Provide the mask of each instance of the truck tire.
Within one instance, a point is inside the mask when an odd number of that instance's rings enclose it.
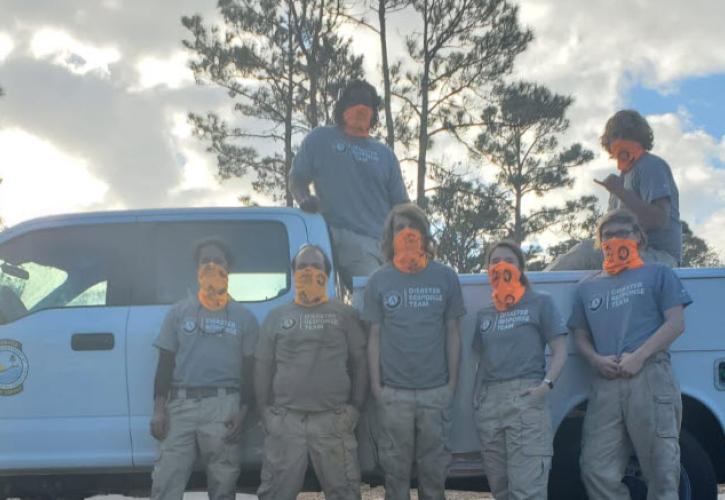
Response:
[[[569,421],[564,435],[555,439],[555,453],[549,487],[549,498],[565,500],[579,500],[587,498],[580,476],[579,459],[581,436],[581,421]],[[715,472],[709,457],[697,440],[683,428],[680,434],[681,472],[679,495],[680,500],[717,500],[718,496]],[[629,488],[632,500],[646,500],[647,486],[635,470],[639,467],[635,461],[634,468],[623,480]]]

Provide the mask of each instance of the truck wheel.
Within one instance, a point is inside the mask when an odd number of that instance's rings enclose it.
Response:
[[[680,477],[679,500],[717,500],[717,484],[713,467],[708,456],[699,443],[693,436],[683,429],[680,435],[681,473]],[[645,500],[647,493],[646,485],[639,474],[638,465],[635,461],[629,469],[623,481],[629,487],[632,500]]]

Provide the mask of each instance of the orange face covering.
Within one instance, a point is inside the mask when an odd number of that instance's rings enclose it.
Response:
[[[328,276],[323,271],[308,266],[307,268],[295,271],[294,276],[296,293],[295,294],[295,303],[305,307],[311,307],[328,302],[327,287]]]
[[[357,104],[346,109],[343,113],[344,131],[349,135],[359,137],[368,137],[373,114],[373,110],[369,106],[362,104]]]
[[[638,142],[629,140],[617,139],[612,142],[610,146],[610,152],[613,158],[617,159],[617,167],[619,171],[625,173],[632,169],[635,163],[645,152],[644,148]]]
[[[422,236],[420,231],[412,228],[405,228],[398,232],[394,238],[394,253],[393,264],[400,272],[407,273],[416,273],[427,267],[428,261],[428,257],[423,247]]]
[[[604,255],[603,269],[610,275],[616,275],[626,269],[635,269],[643,266],[644,262],[639,255],[638,250],[637,242],[629,239],[623,239],[613,238],[605,241],[601,244]]]
[[[514,265],[503,261],[488,267],[488,275],[492,288],[492,298],[495,308],[499,311],[504,311],[510,308],[520,301],[525,293],[525,287],[520,283],[521,271]]]
[[[228,272],[220,265],[213,263],[208,263],[200,266],[198,270],[198,279],[199,283],[198,300],[205,309],[215,311],[223,309],[227,304],[229,300],[228,287]]]

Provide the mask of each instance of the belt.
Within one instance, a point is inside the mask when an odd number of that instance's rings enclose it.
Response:
[[[238,393],[239,389],[231,387],[175,387],[171,389],[171,399],[181,398],[184,399],[195,399],[222,396]]]

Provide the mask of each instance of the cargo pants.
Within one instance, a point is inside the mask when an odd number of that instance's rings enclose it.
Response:
[[[239,393],[197,399],[178,398],[170,400],[167,404],[169,419],[169,431],[165,439],[160,442],[159,451],[152,474],[152,486],[150,500],[180,500],[185,490],[195,462],[198,457],[206,469],[208,492],[211,500],[233,500],[236,495],[236,484],[240,471],[241,443],[226,443],[224,438],[228,431],[225,423],[239,408]]]
[[[417,472],[419,500],[445,500],[445,483],[451,458],[447,445],[450,423],[447,412],[452,396],[450,389],[445,385],[437,388],[420,390],[411,390],[383,387],[377,403],[380,430],[379,443],[379,458],[385,480],[385,500],[410,500],[410,487],[412,467],[415,462]]]
[[[659,353],[648,360],[640,372],[630,379],[621,378],[610,380],[599,377],[595,378],[584,421],[580,462],[582,477],[590,500],[629,500],[630,496],[627,487],[621,482],[633,450],[636,455],[644,478],[648,487],[647,500],[677,500],[680,472],[679,432],[681,423],[682,407],[679,387],[673,375],[669,357],[666,353]]]
[[[545,271],[586,270],[602,269],[603,257],[601,249],[595,248],[593,239],[588,239],[579,243],[567,252],[559,256],[552,262],[546,266]],[[644,262],[649,263],[660,263],[669,267],[677,267],[678,263],[674,257],[665,251],[648,247],[639,249],[640,255]]]
[[[271,407],[266,409],[264,417],[265,438],[261,482],[258,492],[259,500],[295,500],[303,485],[309,457],[327,500],[360,500],[360,472],[357,453],[357,443],[354,432],[359,415],[356,409],[348,404],[335,410],[311,413],[297,411],[280,407]]]
[[[482,448],[483,468],[495,500],[542,500],[547,498],[547,488],[553,450],[553,440],[551,419],[546,398],[537,399],[532,396],[523,396],[524,392],[539,385],[540,380],[515,379],[506,381],[484,383],[474,402],[476,424]]]

